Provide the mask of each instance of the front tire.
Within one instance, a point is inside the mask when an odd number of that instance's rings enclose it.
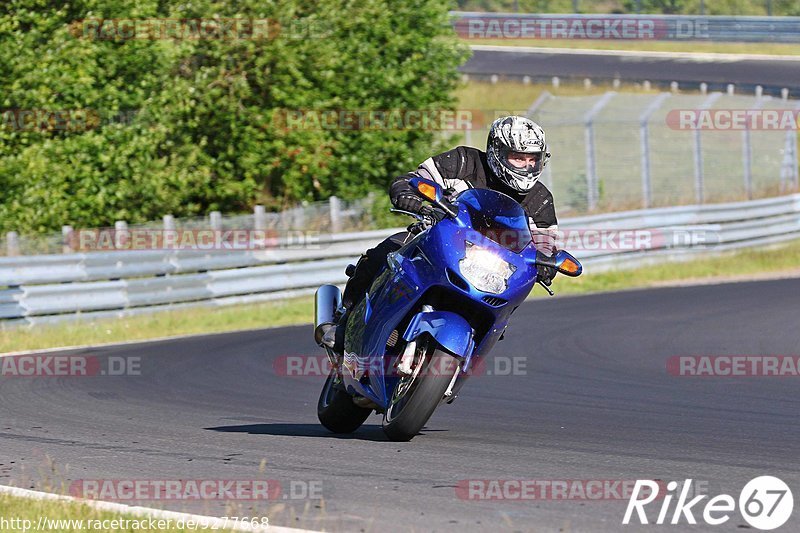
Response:
[[[342,389],[337,369],[332,368],[321,392],[318,403],[318,417],[323,426],[335,433],[352,433],[361,426],[371,413],[372,409],[361,408],[354,404],[351,396]]]
[[[424,350],[422,352],[412,377],[401,379],[396,386],[390,405],[384,414],[383,425],[384,432],[392,441],[409,441],[420,431],[430,418],[447,390],[454,373],[458,371],[459,363],[455,357],[438,349]]]

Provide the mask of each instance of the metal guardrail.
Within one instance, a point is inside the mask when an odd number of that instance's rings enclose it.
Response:
[[[583,27],[583,35],[573,22],[597,20],[644,21],[651,24],[644,27],[653,29],[652,34],[648,32],[642,37],[651,40],[741,42],[800,43],[800,17],[786,17],[655,15],[561,14],[502,13],[466,12],[452,11],[451,16],[453,26],[460,36],[470,38],[541,38],[550,36],[553,21],[566,23],[563,37],[577,38],[586,38],[594,26]],[[538,26],[529,23],[533,21],[543,23]],[[603,38],[614,38],[612,34]],[[524,26],[523,21],[530,21]],[[545,36],[538,32],[545,31]]]
[[[211,306],[272,300],[311,292],[322,283],[343,284],[346,279],[343,269],[361,253],[398,229],[331,235],[319,240],[318,245],[264,250],[204,252],[181,250],[121,251],[0,258],[0,296],[0,326],[44,323],[70,319],[128,315],[189,306]],[[587,273],[617,267],[631,267],[645,263],[688,258],[697,253],[761,245],[800,237],[800,194],[736,203],[684,206],[622,212],[565,219],[560,222],[566,247],[587,265]],[[645,247],[611,248],[570,247],[570,233],[581,236],[598,231],[613,232],[624,229],[645,231],[652,241]]]

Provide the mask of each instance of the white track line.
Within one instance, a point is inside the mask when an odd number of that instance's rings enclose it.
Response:
[[[62,495],[19,488],[10,486],[0,485],[0,494],[37,500],[58,501],[72,502],[86,505],[98,510],[166,520],[185,521],[191,520],[202,525],[209,530],[220,530],[224,526],[227,530],[276,533],[317,533],[313,530],[290,528],[279,526],[269,526],[253,525],[246,522],[231,522],[220,518],[134,506],[98,500],[88,500]]]
[[[677,52],[649,51],[595,49],[576,49],[520,46],[478,45],[470,45],[471,50],[484,51],[548,54],[577,55],[612,56],[663,59],[678,59],[699,62],[732,62],[748,60],[766,60],[800,62],[800,55],[794,56],[788,55],[752,54],[713,53]]]

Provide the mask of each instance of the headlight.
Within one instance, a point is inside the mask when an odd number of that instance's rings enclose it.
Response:
[[[467,241],[465,257],[459,263],[461,273],[467,281],[477,289],[488,293],[499,294],[506,290],[508,280],[515,270],[515,267],[488,250],[478,247]]]

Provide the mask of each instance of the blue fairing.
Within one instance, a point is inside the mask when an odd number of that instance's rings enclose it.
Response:
[[[397,379],[384,360],[396,357],[387,344],[393,331],[407,341],[429,334],[441,348],[462,360],[462,372],[466,372],[478,358],[485,356],[501,336],[511,314],[530,292],[536,280],[536,250],[532,242],[527,216],[521,206],[508,196],[488,189],[468,189],[452,203],[458,211],[456,218],[446,218],[433,227],[421,233],[395,253],[389,254],[386,267],[373,283],[366,298],[353,311],[346,330],[343,380],[349,392],[365,396],[385,408],[388,404]],[[460,266],[468,246],[476,246],[511,265],[505,289],[495,294],[477,289],[465,279]],[[433,311],[423,312],[422,305],[432,306]],[[463,374],[456,386],[456,391],[463,379]]]
[[[410,341],[415,339],[424,333],[431,335],[441,347],[452,354],[467,357],[471,355],[474,345],[472,337],[472,329],[467,320],[455,313],[447,311],[418,312],[411,320],[403,336],[403,340]]]

